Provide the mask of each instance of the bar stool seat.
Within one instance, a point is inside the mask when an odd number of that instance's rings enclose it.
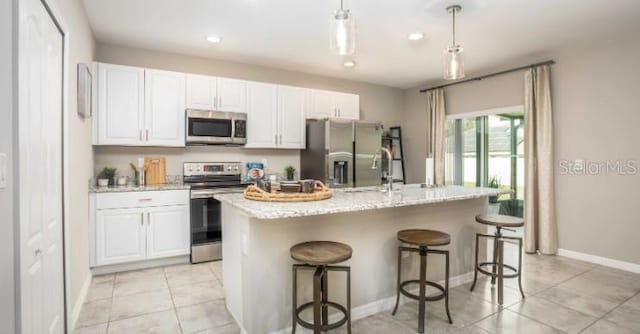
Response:
[[[419,246],[439,246],[448,245],[451,240],[450,235],[439,231],[422,229],[411,229],[407,230],[403,230],[398,232],[398,239],[403,242]]]
[[[515,228],[524,226],[524,222],[523,218],[510,216],[495,214],[484,214],[482,215],[477,215],[475,218],[478,223],[480,223],[497,227]]]
[[[291,258],[303,264],[293,264],[292,292],[292,333],[295,334],[297,325],[313,330],[313,334],[318,334],[332,330],[347,324],[347,333],[351,334],[351,316],[350,267],[333,265],[347,260],[352,257],[352,248],[347,244],[331,241],[310,241],[297,244],[290,248]],[[346,292],[346,307],[328,299],[328,273],[331,271],[345,272],[347,277]],[[298,270],[313,270],[313,300],[298,306],[297,295]],[[343,315],[340,320],[329,324],[329,307],[336,310]],[[313,309],[313,322],[307,322],[299,316],[306,309]]]
[[[291,256],[294,260],[314,266],[323,265],[329,265],[345,261],[351,258],[352,254],[352,248],[348,245],[342,243],[330,241],[310,241],[294,245],[290,250]]]

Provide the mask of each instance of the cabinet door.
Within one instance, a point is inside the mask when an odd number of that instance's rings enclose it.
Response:
[[[230,112],[246,112],[246,91],[247,87],[245,81],[233,79],[222,78],[218,78],[217,83],[217,106],[216,110]]]
[[[214,110],[215,108],[214,103],[214,98],[216,94],[216,77],[197,75],[187,74],[186,93],[186,107],[191,109]]]
[[[185,146],[185,74],[181,73],[153,70],[146,69],[145,74],[145,130],[144,135],[145,141],[145,145],[152,146]]]
[[[277,89],[277,85],[253,82],[249,82],[247,86],[247,142],[246,147],[259,148],[273,148],[277,147]]]
[[[282,148],[286,148],[305,149],[305,113],[307,106],[307,93],[306,89],[296,87],[278,86],[278,146]]]
[[[144,101],[144,69],[125,66],[106,64],[98,64],[97,105],[97,121],[93,130],[97,132],[95,145],[141,145],[143,141],[142,131],[143,127]]]
[[[337,117],[337,115],[334,100],[334,94],[333,92],[317,90],[311,90],[310,95],[310,104],[309,109],[307,113],[306,118],[313,118],[317,119],[333,117]]]
[[[335,93],[335,102],[339,118],[346,119],[350,119],[359,120],[360,116],[359,103],[359,97],[358,95],[342,93]]]
[[[96,265],[101,265],[119,263],[141,260],[146,259],[146,227],[144,223],[143,211],[139,208],[133,209],[118,209],[98,210],[96,213],[95,232],[96,248]]]
[[[188,206],[181,205],[179,206],[153,207],[146,209],[147,221],[147,259],[190,254],[190,238],[189,234],[190,228]]]

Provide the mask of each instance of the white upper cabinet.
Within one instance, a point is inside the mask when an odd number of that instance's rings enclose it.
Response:
[[[216,110],[230,112],[246,112],[246,94],[247,84],[245,81],[241,80],[222,78],[218,78],[217,83],[217,91]]]
[[[360,118],[359,105],[359,95],[319,90],[311,90],[310,95],[310,102],[309,111],[305,117],[317,119],[326,118],[331,118],[352,119],[357,120]]]
[[[277,85],[254,82],[247,83],[247,142],[246,147],[257,148],[272,148],[277,146]]]
[[[285,86],[278,86],[278,117],[279,147],[284,148],[305,149],[305,112],[307,108],[307,90],[302,88]]]
[[[151,146],[185,146],[185,82],[186,78],[184,73],[170,72],[146,69],[145,74],[145,127],[144,136],[145,144]]]
[[[213,110],[231,112],[246,112],[246,94],[247,85],[246,81],[241,80],[189,74],[187,76],[187,90],[186,94],[187,98],[187,108],[192,109]]]
[[[303,88],[292,87],[253,82],[248,82],[247,87],[247,142],[246,147],[253,148],[272,148],[305,149],[305,114],[307,106],[307,90]]]
[[[343,93],[335,93],[335,104],[338,118],[359,120],[360,116],[359,96],[358,95]]]
[[[305,118],[315,118],[319,119],[324,118],[336,117],[336,112],[334,100],[334,96],[333,92],[318,90],[310,90],[310,103],[309,110]]]
[[[187,108],[192,109],[211,110],[215,109],[216,83],[216,78],[214,77],[200,75],[188,74],[187,77],[186,90]]]
[[[97,90],[97,109],[94,118],[94,144],[105,145],[143,145],[144,102],[144,69],[135,67],[106,64],[97,64]]]

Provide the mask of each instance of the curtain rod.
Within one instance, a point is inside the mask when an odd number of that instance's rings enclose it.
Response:
[[[454,82],[438,86],[432,87],[426,89],[422,89],[418,92],[423,93],[429,90],[435,89],[442,88],[455,85],[475,81],[479,81],[488,78],[509,73],[526,69],[544,65],[552,65],[556,62],[552,60],[548,60],[546,61],[532,64],[525,66],[523,66],[502,71],[481,76],[464,80]]]

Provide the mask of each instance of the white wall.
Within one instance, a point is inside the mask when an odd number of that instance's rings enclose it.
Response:
[[[2,219],[0,226],[0,322],[3,332],[11,333],[15,331],[16,310],[15,299],[15,275],[16,271],[14,257],[14,230],[17,218],[14,214],[14,193],[13,156],[16,143],[14,139],[17,132],[13,131],[16,120],[14,112],[14,98],[13,47],[12,34],[14,25],[13,16],[15,1],[0,1],[0,153],[7,153],[7,187],[0,190],[0,215]]]
[[[536,59],[522,59],[516,62],[521,65],[553,58],[558,63],[552,66],[551,78],[555,128],[556,196],[560,248],[640,264],[640,244],[636,241],[640,231],[638,220],[640,210],[637,201],[640,196],[640,173],[633,176],[608,175],[590,176],[561,175],[559,165],[561,159],[585,159],[596,162],[635,159],[640,168],[640,147],[637,135],[640,118],[638,107],[640,68],[640,39],[636,35],[595,45],[577,46],[557,51]],[[447,113],[459,113],[523,104],[523,80],[522,71],[512,74],[460,85],[445,89]],[[405,110],[402,124],[407,144],[407,175],[410,182],[422,182],[426,149],[426,125],[425,95],[417,93],[420,87],[405,90]],[[512,64],[506,64],[502,69],[510,68]]]

